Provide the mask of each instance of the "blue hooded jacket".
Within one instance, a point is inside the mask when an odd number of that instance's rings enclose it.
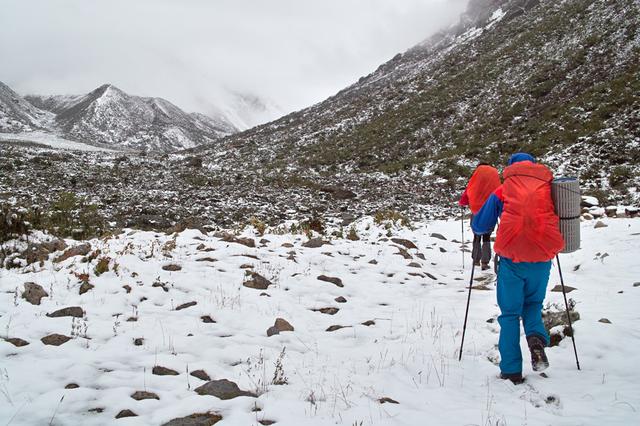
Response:
[[[480,211],[474,216],[471,224],[474,234],[478,235],[482,235],[491,233],[495,227],[504,207],[503,200],[495,193],[499,191],[501,193],[501,187],[499,187],[486,201]],[[527,161],[535,163],[536,161],[534,157],[527,153],[520,152],[512,155],[508,162],[508,166],[518,162]]]

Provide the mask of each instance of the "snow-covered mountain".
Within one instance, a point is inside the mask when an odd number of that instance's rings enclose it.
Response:
[[[27,100],[36,107],[55,114],[55,128],[66,136],[89,143],[97,143],[126,148],[145,150],[157,150],[166,152],[212,142],[236,132],[237,128],[221,114],[213,118],[197,113],[187,113],[168,101],[161,98],[140,97],[130,95],[110,84],[104,84],[86,95],[74,96],[26,96]]]
[[[220,106],[214,106],[212,109],[212,115],[223,115],[240,130],[246,130],[254,127],[277,119],[285,115],[285,110],[274,102],[259,96],[252,94],[236,92],[232,92],[228,95],[229,99]]]
[[[51,113],[38,109],[24,99],[4,83],[0,82],[0,132],[16,132],[29,131],[41,129],[48,127],[51,123],[54,117]]]

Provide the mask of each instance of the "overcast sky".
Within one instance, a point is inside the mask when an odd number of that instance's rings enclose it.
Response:
[[[251,93],[273,102],[287,112],[299,109],[324,99],[377,68],[380,64],[426,38],[436,31],[457,21],[467,0],[0,0],[0,79],[22,94],[66,94],[85,93],[104,83],[109,82],[132,94],[165,97],[187,110],[206,112],[213,105],[226,102],[228,92]]]

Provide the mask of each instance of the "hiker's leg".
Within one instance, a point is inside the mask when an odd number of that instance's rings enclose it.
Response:
[[[522,310],[524,298],[523,292],[524,280],[519,276],[518,265],[506,258],[501,258],[498,274],[497,293],[497,300],[502,314],[497,318],[500,325],[499,349],[501,357],[500,368],[502,373],[507,374],[522,373],[522,356],[519,342],[520,340],[520,317],[522,314]]]
[[[481,238],[483,238],[479,235],[474,235],[472,250],[472,259],[477,265],[480,261],[481,257]]]
[[[492,254],[491,251],[491,234],[486,234],[482,235],[482,249],[481,262],[486,265],[488,265],[491,259]]]
[[[526,270],[524,292],[524,299],[522,316],[523,318],[523,324],[526,336],[537,335],[543,339],[548,346],[549,342],[549,336],[547,331],[544,326],[542,319],[542,308],[550,274],[551,262],[544,262],[530,263],[526,264]]]

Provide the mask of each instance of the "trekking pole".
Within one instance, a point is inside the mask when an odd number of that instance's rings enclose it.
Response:
[[[468,317],[470,301],[472,287],[475,267],[475,261],[472,265],[471,276],[469,285],[469,289],[467,302],[464,322],[463,329],[462,338],[459,355],[459,361],[461,361],[464,342]]]
[[[462,266],[463,272],[464,274],[465,264],[465,258],[464,243],[465,245],[464,236],[464,209],[461,205],[460,209],[461,217],[461,222],[462,240],[461,244],[462,260]]]
[[[569,327],[571,334],[574,352],[577,368],[579,370],[581,370],[578,357],[575,340],[574,332],[570,316],[569,307],[566,294],[564,282],[560,263],[559,259],[559,255],[556,255],[556,257],[561,283],[562,291],[564,299],[566,310]]]

